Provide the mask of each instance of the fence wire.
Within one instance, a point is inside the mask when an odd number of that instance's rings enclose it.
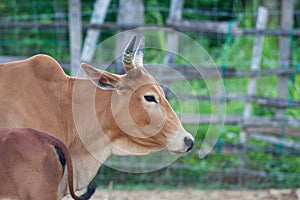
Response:
[[[267,188],[294,188],[299,187],[300,179],[300,162],[299,151],[294,148],[290,148],[251,138],[247,143],[245,157],[245,165],[241,168],[238,157],[241,150],[239,142],[240,125],[225,125],[220,140],[212,153],[205,158],[200,160],[197,155],[197,151],[183,157],[171,165],[158,171],[144,174],[131,174],[118,171],[106,166],[102,166],[94,181],[103,187],[108,187],[110,181],[113,181],[116,187],[165,187],[180,188],[185,186],[204,188],[246,188],[250,189]],[[2,57],[27,57],[40,53],[48,54],[59,60],[67,69],[70,61],[69,34],[67,26],[51,26],[42,28],[37,25],[43,23],[59,24],[68,22],[68,2],[56,0],[49,1],[25,0],[21,3],[16,0],[1,0],[0,5],[0,24],[25,23],[33,23],[32,27],[23,28],[18,26],[4,27],[0,28],[0,62]],[[207,50],[217,65],[241,71],[250,69],[252,44],[256,33],[251,35],[238,35],[190,32],[185,32],[201,44]],[[253,29],[257,15],[258,0],[244,5],[244,1],[223,1],[215,0],[209,1],[193,0],[185,2],[182,17],[187,20],[202,20],[229,22],[236,22],[240,28]],[[165,27],[169,13],[170,1],[145,1],[145,24],[154,24]],[[269,35],[265,37],[261,69],[278,69],[278,35]],[[257,95],[261,97],[276,98],[277,75],[257,77]],[[223,79],[228,94],[245,94],[249,77]],[[288,88],[288,101],[293,102],[300,101],[300,78],[299,73],[291,73]],[[229,99],[227,103],[227,115],[233,115],[242,116],[246,98],[239,100]],[[300,40],[297,35],[289,35],[291,43],[293,68],[299,69]],[[84,23],[89,23],[94,3],[94,0],[82,1],[82,10],[81,15]],[[253,109],[256,116],[273,116],[276,111],[275,107],[265,107],[258,103],[254,103]],[[116,23],[118,9],[118,0],[112,0],[109,7],[105,22]],[[268,28],[279,29],[277,25],[280,17],[280,7],[269,11],[269,21]],[[197,131],[196,141],[202,141],[209,125],[201,125],[198,130],[192,125],[187,125],[187,129]],[[299,32],[300,20],[300,3],[296,2],[294,13],[294,30]],[[292,107],[286,109],[286,115],[300,120],[300,112],[299,107]],[[287,131],[280,135],[282,140],[300,143],[300,139],[296,137],[299,127],[294,135],[286,135]],[[102,29],[100,38],[103,40],[115,34],[119,30],[113,29]],[[164,58],[159,58],[155,62],[162,63]],[[198,87],[202,83],[192,83]],[[195,147],[199,149],[201,142]],[[199,102],[200,107],[204,105]],[[110,55],[103,55],[104,58]],[[129,164],[125,162],[120,164]]]

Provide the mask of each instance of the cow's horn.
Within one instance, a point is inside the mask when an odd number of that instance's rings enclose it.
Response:
[[[127,45],[124,51],[122,59],[123,65],[126,71],[127,72],[133,68],[135,67],[133,63],[132,62],[132,57],[134,46],[136,39],[136,35],[133,35]]]
[[[141,66],[143,66],[143,62],[144,48],[145,41],[144,37],[142,37],[139,42],[136,52],[135,52],[133,60],[134,60],[134,64],[136,67]]]

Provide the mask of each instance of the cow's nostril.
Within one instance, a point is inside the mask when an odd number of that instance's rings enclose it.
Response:
[[[192,149],[194,145],[194,141],[190,138],[189,137],[185,137],[184,140],[185,145],[188,147],[187,152],[188,152]]]
[[[186,146],[190,146],[193,142],[194,141],[190,138],[189,137],[185,137],[184,140],[184,142]]]

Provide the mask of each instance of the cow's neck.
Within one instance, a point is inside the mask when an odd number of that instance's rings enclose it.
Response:
[[[80,79],[70,78],[70,90],[72,90],[72,119],[74,119],[73,132],[72,140],[66,142],[72,155],[74,158],[74,164],[75,188],[80,189],[87,186],[92,179],[93,179],[102,163],[111,155],[111,145],[108,138],[104,134],[104,127],[102,127],[101,120],[98,121],[97,113],[100,113],[107,117],[107,107],[110,102],[110,97],[111,93],[108,91],[102,91],[102,93],[97,95],[101,95],[101,103],[97,102],[97,111],[96,113],[95,102],[99,98],[95,98],[96,87],[89,79]],[[97,90],[98,94],[101,91]]]
[[[99,89],[88,79],[79,79],[71,78],[72,102],[72,113],[74,122],[73,135],[74,139],[68,143],[68,146],[74,159],[75,177],[78,180],[76,185],[78,190],[84,187],[86,187],[96,174],[99,168],[112,153],[116,155],[144,155],[154,151],[158,150],[158,146],[148,146],[145,148],[146,145],[140,141],[134,141],[133,138],[122,132],[122,131],[116,123],[110,108],[111,108],[111,101],[112,91]]]

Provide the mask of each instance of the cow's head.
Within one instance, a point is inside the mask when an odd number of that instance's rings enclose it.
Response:
[[[194,144],[194,137],[184,129],[180,121],[168,102],[162,89],[157,82],[147,71],[143,66],[143,58],[144,38],[141,39],[135,51],[134,50],[136,36],[133,36],[125,49],[123,56],[123,64],[126,74],[120,76],[101,70],[96,69],[86,64],[82,64],[83,69],[98,88],[97,90],[101,91],[99,95],[103,94],[103,90],[107,90],[111,91],[110,96],[110,104],[106,105],[110,112],[104,116],[102,115],[99,120],[104,120],[110,122],[105,128],[106,134],[114,145],[113,153],[120,155],[145,154],[163,149],[167,149],[170,152],[176,154],[182,154],[191,150]]]

